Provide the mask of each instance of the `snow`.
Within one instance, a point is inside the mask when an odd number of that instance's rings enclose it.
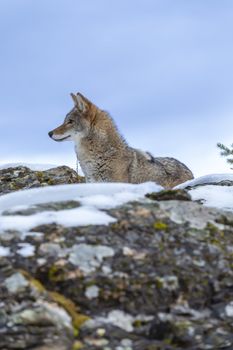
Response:
[[[203,204],[206,206],[220,208],[226,210],[233,211],[233,186],[226,186],[210,185],[206,185],[204,186],[197,187],[195,188],[190,190],[189,192],[193,200],[204,200]]]
[[[189,192],[193,200],[202,200],[205,206],[214,207],[226,210],[233,211],[233,186],[227,186],[213,185],[218,183],[222,181],[233,181],[233,173],[225,174],[211,174],[200,177],[183,183],[175,187],[175,189],[184,189],[190,186],[195,188],[190,189]],[[203,186],[197,186],[201,184]]]
[[[13,167],[17,167],[21,166],[26,167],[34,171],[42,171],[57,167],[59,165],[51,164],[38,164],[26,163],[18,162],[16,163],[11,163],[1,164],[0,166],[0,170],[9,168]]]
[[[199,177],[192,180],[187,181],[175,187],[175,189],[183,189],[189,186],[193,187],[194,186],[206,184],[217,183],[221,181],[227,181],[225,180],[233,181],[233,174],[231,173],[227,173],[225,174],[211,174]]]
[[[162,187],[152,182],[149,182],[137,185],[121,183],[101,183],[79,184],[61,185],[51,186],[19,191],[4,195],[0,197],[0,212],[6,210],[12,209],[12,207],[21,206],[28,206],[46,203],[73,200],[82,201],[85,205],[85,200],[89,207],[90,206],[106,208],[105,207],[111,207],[125,203],[130,200],[136,200],[142,198],[147,192],[157,192],[163,189]],[[112,198],[117,201],[114,205]],[[89,200],[91,196],[93,200]]]
[[[10,249],[11,248],[7,247],[0,246],[0,257],[5,257],[10,255]]]
[[[89,225],[95,225],[108,224],[116,220],[105,213],[91,208],[80,207],[80,208],[71,209],[67,210],[53,211],[47,211],[40,213],[32,215],[24,216],[20,215],[2,216],[0,224],[0,230],[29,230],[36,226],[47,224],[56,223],[67,227]]]
[[[116,220],[103,210],[113,208],[131,201],[143,199],[145,194],[151,192],[158,192],[164,188],[152,182],[148,182],[141,184],[111,183],[100,183],[78,184],[62,185],[52,186],[23,190],[0,196],[0,232],[2,233],[7,230],[14,230],[21,231],[22,235],[26,236],[28,231],[34,227],[46,224],[56,223],[67,227],[89,225],[108,225]],[[207,185],[193,188],[189,191],[193,200],[203,200],[204,205],[233,211],[233,186],[225,186],[213,185],[210,183],[226,180],[233,181],[233,174],[214,174],[204,176],[187,182],[176,187],[177,188],[185,188],[188,186],[195,186],[199,184],[205,184]],[[73,200],[78,202],[76,208],[56,211],[49,210],[30,215],[18,215],[15,213],[17,209],[23,210],[35,205],[54,202],[70,201]],[[19,251],[24,256],[30,256],[34,252],[33,247],[25,247],[23,245]],[[0,255],[8,254],[9,252],[0,248]],[[4,211],[10,211],[11,215],[4,215]],[[33,164],[34,170],[40,164]]]
[[[225,308],[226,315],[229,317],[233,318],[233,301],[231,301]]]
[[[108,224],[115,221],[111,216],[100,210],[112,208],[125,203],[143,198],[146,193],[160,191],[163,187],[149,182],[137,185],[118,183],[100,183],[86,184],[62,185],[24,190],[4,195],[0,197],[0,231],[9,230],[14,230],[27,231],[36,226],[46,224],[55,223],[69,227],[74,226]],[[74,200],[80,202],[81,206],[76,208],[57,211],[47,211],[35,214],[23,216],[24,215],[3,215],[3,211],[10,210],[13,214],[15,208],[26,208],[38,204],[52,202],[67,201]]]
[[[99,287],[95,285],[88,287],[85,292],[85,296],[89,299],[93,299],[98,297],[99,293]]]
[[[24,257],[29,257],[34,255],[35,250],[35,246],[32,245],[28,243],[21,243],[17,245],[20,247],[17,251],[17,255],[18,254]]]

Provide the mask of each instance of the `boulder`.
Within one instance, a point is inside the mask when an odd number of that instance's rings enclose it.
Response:
[[[40,224],[27,231],[13,229],[0,232],[0,291],[1,298],[0,321],[0,349],[47,349],[122,350],[233,349],[233,213],[216,208],[210,208],[191,200],[186,190],[153,193],[143,198],[114,207],[104,208],[101,204],[99,209],[116,220],[106,224],[79,226],[60,225],[56,223]],[[74,200],[51,202],[6,211],[1,217],[22,219],[32,215],[57,212],[62,216],[65,210],[74,210],[83,206],[82,201]],[[102,199],[98,196],[94,198],[95,204]]]
[[[8,193],[19,190],[33,188],[38,187],[55,185],[64,184],[70,184],[84,182],[84,178],[80,176],[72,169],[66,166],[62,166],[54,168],[49,169],[44,171],[34,171],[27,167],[23,166],[17,166],[4,169],[0,169],[0,195]]]

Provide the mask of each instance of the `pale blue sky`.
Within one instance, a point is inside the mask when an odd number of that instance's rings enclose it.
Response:
[[[48,138],[47,132],[60,124],[72,105],[69,93],[80,91],[102,108],[110,112],[125,137],[132,146],[150,151],[156,156],[173,156],[188,164],[196,175],[218,172],[226,172],[230,169],[220,157],[215,145],[219,141],[233,143],[233,2],[229,0],[112,0],[0,0],[0,102],[0,163],[16,161],[44,162],[75,165],[75,157],[72,144],[67,142],[58,144]]]

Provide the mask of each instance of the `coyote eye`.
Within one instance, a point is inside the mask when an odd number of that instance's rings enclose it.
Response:
[[[72,120],[69,120],[68,119],[67,124],[71,124],[75,121]]]

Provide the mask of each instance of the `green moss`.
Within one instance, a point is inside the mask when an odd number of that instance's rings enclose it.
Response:
[[[23,270],[19,270],[20,273],[28,280],[31,285],[32,286],[36,289],[37,289],[38,292],[43,292],[47,290],[45,288],[40,281],[32,277],[27,271]]]
[[[153,223],[153,228],[156,230],[162,231],[166,231],[168,229],[168,225],[165,223],[161,221],[157,221]]]
[[[186,190],[176,189],[178,190],[165,190],[158,192],[154,192],[146,194],[145,197],[155,201],[159,201],[174,200],[189,201],[191,200],[191,196],[189,194]]]
[[[161,279],[157,277],[155,281],[156,287],[159,289],[163,288],[164,285],[162,279]]]
[[[39,180],[42,180],[44,176],[43,172],[41,171],[36,171],[35,173]]]
[[[49,280],[53,282],[57,282],[65,280],[65,273],[62,269],[62,268],[55,265],[52,265],[49,270],[48,272],[48,276]]]
[[[72,350],[78,350],[83,349],[84,346],[83,343],[82,343],[79,341],[75,341],[75,342],[72,347]]]
[[[218,233],[219,231],[218,227],[217,227],[213,224],[209,222],[208,222],[206,226],[206,228],[209,232],[210,235],[214,235]]]
[[[171,338],[167,338],[163,340],[163,343],[167,345],[171,345],[172,343],[172,339]]]
[[[78,331],[80,327],[83,323],[89,319],[89,317],[85,315],[81,314],[76,311],[78,309],[77,308],[73,301],[67,298],[61,294],[56,292],[49,292],[49,294],[52,300],[56,302],[59,305],[64,308],[71,317],[74,330],[74,335],[77,336],[78,336]]]
[[[54,185],[54,181],[50,179],[47,181],[48,186],[49,185]]]
[[[224,225],[231,226],[233,227],[233,220],[228,219],[225,215],[222,215],[220,218],[216,219],[216,222]]]
[[[140,320],[135,320],[133,324],[134,327],[136,328],[140,328],[142,325],[142,321]]]

